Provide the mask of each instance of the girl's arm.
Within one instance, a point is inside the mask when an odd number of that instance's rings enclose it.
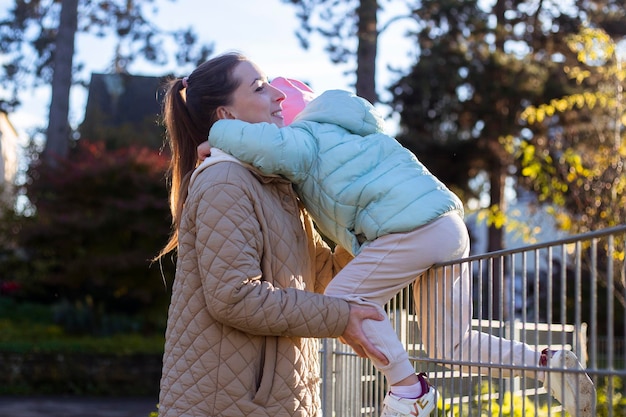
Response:
[[[210,131],[209,138],[210,145],[220,149],[240,160],[256,167],[266,174],[276,174],[281,175],[295,183],[299,183],[309,172],[311,166],[318,152],[317,142],[313,136],[303,129],[291,127],[279,128],[275,125],[268,123],[249,123],[238,120],[220,120],[214,124]]]
[[[211,147],[210,143],[207,141],[200,144],[197,149],[198,160],[203,162],[205,158],[211,155]]]

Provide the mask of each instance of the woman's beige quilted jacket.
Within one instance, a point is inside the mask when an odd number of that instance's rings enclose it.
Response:
[[[334,255],[314,230],[311,222],[301,210],[290,183],[278,177],[265,177],[214,149],[211,156],[194,172],[180,225],[178,261],[168,319],[158,415],[162,417],[250,417],[320,416],[319,392],[318,345],[316,338],[341,336],[347,324],[350,306],[345,301],[302,290],[322,291],[334,273],[351,258],[346,251],[339,251]]]

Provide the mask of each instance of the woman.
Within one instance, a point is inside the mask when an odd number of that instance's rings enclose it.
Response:
[[[289,182],[277,176],[264,176],[258,171],[217,150],[196,169],[196,147],[206,139],[213,122],[223,118],[236,118],[250,122],[266,121],[282,127],[281,104],[284,94],[269,85],[261,71],[243,56],[233,53],[219,56],[201,65],[187,77],[169,83],[164,103],[163,116],[172,152],[170,202],[174,225],[174,234],[160,255],[178,249],[177,266],[168,318],[158,414],[163,417],[196,416],[299,416],[304,417],[320,415],[319,393],[318,344],[313,338],[341,337],[361,356],[374,356],[387,361],[362,334],[362,320],[383,318],[377,311],[321,294],[333,275],[352,258],[340,247],[333,253],[316,232],[294,193]]]

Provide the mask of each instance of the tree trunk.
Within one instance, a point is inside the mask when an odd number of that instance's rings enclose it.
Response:
[[[506,175],[506,167],[502,166],[492,166],[490,174],[490,205],[497,205],[498,209],[503,213],[506,209],[506,203],[504,197],[504,190]],[[487,251],[490,252],[504,249],[503,228],[490,225],[488,232],[488,238]]]
[[[507,315],[507,300],[506,293],[502,293],[506,287],[504,279],[507,274],[500,274],[501,270],[506,267],[502,260],[496,257],[493,262],[493,290],[492,294],[493,300],[493,310],[492,312],[494,320],[504,320]],[[492,206],[496,204],[500,211],[505,211],[506,207],[506,203],[504,197],[504,190],[506,174],[506,167],[502,166],[495,166],[495,163],[490,172],[490,202]],[[487,252],[502,250],[504,246],[504,228],[492,224],[488,227]]]
[[[500,212],[505,212],[505,206],[504,191],[506,175],[506,166],[500,163],[498,137],[489,138],[490,142],[489,150],[492,156],[492,162],[490,165],[489,179],[490,183],[490,206],[496,206]],[[506,295],[503,291],[505,287],[504,276],[500,274],[501,270],[506,267],[499,258],[495,258],[493,266],[493,293],[492,291],[493,302],[492,317],[496,320],[501,320],[505,319],[507,308]],[[506,10],[506,0],[498,0],[494,6],[493,11],[498,23],[495,32],[495,46],[497,50],[504,51],[504,43],[503,32],[499,26],[504,24],[504,14]],[[504,249],[504,227],[498,227],[493,223],[488,227],[487,238],[487,252],[492,252]],[[501,127],[497,122],[489,132],[502,132]],[[492,77],[497,77],[500,75],[496,73]]]
[[[378,4],[377,0],[361,0],[357,9],[358,21],[357,27],[358,43],[357,49],[356,90],[356,94],[364,98],[373,103],[378,102],[378,97],[376,93],[376,84],[375,80],[378,31],[377,26],[377,16]]]
[[[51,100],[49,114],[49,124],[47,130],[47,138],[43,156],[45,161],[54,164],[57,158],[67,158],[71,131],[68,120],[69,108],[70,90],[72,83],[72,72],[75,36],[77,28],[78,0],[64,0],[61,4],[60,20],[53,60],[53,74],[51,90]]]

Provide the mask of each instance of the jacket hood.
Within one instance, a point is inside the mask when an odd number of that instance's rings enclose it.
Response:
[[[294,119],[305,107],[309,103],[314,99],[316,95],[310,87],[303,82],[293,79],[281,77],[277,77],[272,80],[270,84],[284,93],[286,98],[281,103],[284,125],[286,126],[292,123]]]
[[[301,120],[335,124],[340,126],[352,133],[357,135],[364,136],[371,134],[384,132],[384,121],[382,117],[368,101],[347,91],[339,90],[328,90],[310,102],[299,115],[295,118],[294,124]]]

